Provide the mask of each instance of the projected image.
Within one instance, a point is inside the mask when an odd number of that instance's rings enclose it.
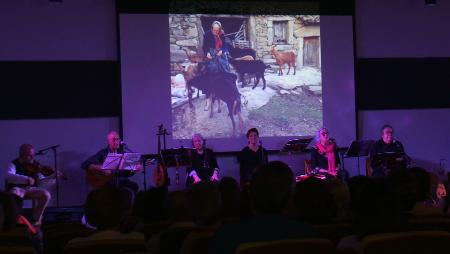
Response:
[[[174,139],[189,139],[193,133],[199,133],[208,138],[220,138],[244,135],[248,128],[255,127],[259,129],[261,136],[311,136],[322,124],[322,92],[320,30],[320,15],[302,15],[288,16],[268,15],[250,16],[238,15],[170,14],[169,19],[171,80],[172,130]]]

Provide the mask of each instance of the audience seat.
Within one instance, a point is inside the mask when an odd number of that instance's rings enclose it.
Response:
[[[353,234],[353,232],[352,225],[348,223],[337,223],[335,224],[331,224],[313,225],[313,226],[318,233],[318,237],[327,239],[331,241],[336,245],[337,245],[340,239],[346,236]]]
[[[180,251],[183,243],[188,234],[196,228],[192,226],[187,226],[185,227],[181,227],[168,229],[162,232],[161,231],[160,246],[160,253],[169,254],[179,254]]]
[[[214,235],[217,230],[217,227],[209,227],[207,228],[200,228],[196,229],[188,234],[185,239],[181,247],[180,254],[206,254],[208,253],[209,245],[210,240],[212,239]]]
[[[236,254],[300,254],[335,254],[335,247],[333,243],[329,240],[325,239],[313,238],[309,238],[307,239],[299,239],[285,240],[265,242],[260,242],[246,243],[239,245],[237,249]]]
[[[47,225],[43,228],[44,238],[43,247],[44,245],[44,254],[59,254],[63,253],[64,246],[66,245],[68,241],[78,237],[86,237],[90,235],[95,232],[93,229],[88,228],[84,225],[80,223],[57,223],[55,224]]]
[[[94,254],[105,253],[109,254],[130,253],[142,253],[146,251],[145,243],[143,240],[133,239],[116,239],[112,240],[93,240],[81,242],[74,244],[70,244],[70,246],[65,246],[63,254]]]
[[[422,230],[440,230],[450,232],[450,218],[442,216],[418,216],[416,217],[412,217],[408,219],[408,226],[409,230],[417,231]]]
[[[170,224],[170,223],[166,221],[161,221],[163,222],[158,222],[146,223],[142,224],[139,231],[144,234],[145,240],[147,240],[153,236],[153,235],[158,233],[167,228]]]
[[[450,233],[443,231],[414,231],[412,232],[406,232],[390,233],[371,235],[364,238],[362,243],[363,254],[378,254],[380,253],[387,254],[441,254],[450,250]]]
[[[27,254],[35,252],[32,241],[30,235],[25,227],[18,227],[12,230],[0,232],[0,253],[22,254]]]

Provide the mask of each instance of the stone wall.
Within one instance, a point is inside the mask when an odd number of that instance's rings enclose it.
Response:
[[[184,15],[170,15],[169,20],[170,32],[169,30],[170,42],[170,47],[171,63],[181,63],[187,60],[187,55],[185,49],[191,50],[201,54],[201,48],[198,46],[202,44],[203,34],[203,30],[201,26],[201,21],[199,15]]]
[[[320,36],[320,16],[303,16],[263,15],[257,16],[249,16],[248,27],[248,39],[252,48],[256,50],[257,58],[262,60],[267,64],[275,64],[275,60],[270,51],[270,47],[273,43],[273,21],[287,21],[287,44],[277,44],[276,49],[280,51],[286,51],[291,50],[295,51],[298,57],[297,64],[299,67],[303,66],[303,38],[311,36]],[[196,53],[202,55],[201,48],[204,33],[201,22],[200,15],[196,15],[174,14],[169,16],[170,36],[170,45],[171,63],[182,63],[187,61],[187,55],[185,50],[188,49],[194,54]]]

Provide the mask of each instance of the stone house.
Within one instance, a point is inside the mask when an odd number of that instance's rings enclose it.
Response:
[[[308,66],[319,68],[321,67],[320,32],[320,16],[316,15],[298,15],[294,16],[276,15],[259,15],[255,16],[243,15],[222,15],[200,14],[172,14],[169,16],[170,38],[170,45],[171,63],[178,63],[187,61],[187,55],[186,50],[188,50],[193,54],[202,54],[201,49],[202,42],[205,31],[209,30],[212,22],[216,20],[221,22],[227,38],[236,45],[243,47],[250,47],[256,51],[257,58],[262,60],[268,64],[274,64],[275,60],[269,50],[271,45],[276,45],[276,49],[280,51],[292,50],[296,52],[297,58],[297,67]]]

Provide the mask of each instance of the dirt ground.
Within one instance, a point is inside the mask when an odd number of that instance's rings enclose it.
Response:
[[[288,136],[313,135],[314,131],[322,125],[322,102],[320,77],[311,80],[311,75],[306,75],[307,79],[298,70],[296,75],[278,77],[275,73],[266,73],[267,88],[262,91],[262,80],[255,89],[251,89],[253,83],[242,88],[238,85],[238,89],[241,94],[243,125],[242,131],[240,127],[238,117],[234,116],[236,124],[236,131],[235,136],[244,135],[247,129],[254,127],[259,128],[261,136]],[[205,96],[201,94],[198,99],[195,92],[192,109],[187,102],[179,104],[172,109],[172,123],[174,138],[189,139],[193,133],[200,133],[207,138],[220,138],[233,136],[232,122],[228,115],[228,110],[225,103],[221,102],[221,112],[218,112],[218,102],[214,104],[213,117],[210,117],[210,107],[205,111]]]

